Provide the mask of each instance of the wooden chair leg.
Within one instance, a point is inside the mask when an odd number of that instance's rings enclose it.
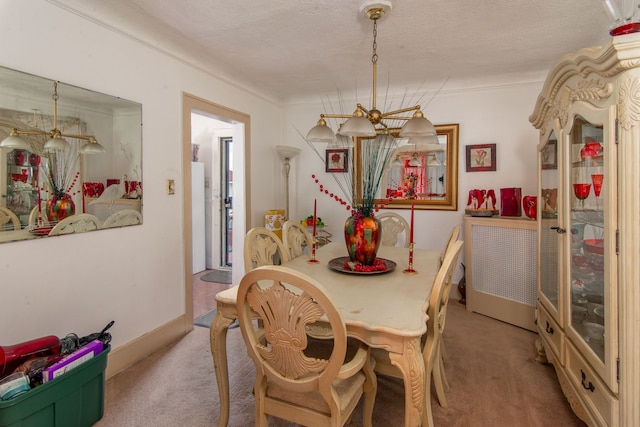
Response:
[[[438,401],[441,407],[446,408],[448,407],[445,394],[445,388],[443,379],[444,373],[441,354],[436,349],[436,354],[434,360],[434,364],[432,373],[433,377],[434,384]]]

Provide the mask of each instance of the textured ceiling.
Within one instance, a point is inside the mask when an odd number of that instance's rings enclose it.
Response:
[[[372,84],[372,22],[360,12],[360,0],[179,0],[49,0],[50,2],[175,56],[227,81],[248,88],[254,92],[281,102],[360,90],[367,97]],[[445,90],[506,83],[542,80],[548,70],[561,55],[585,47],[607,43],[610,20],[604,9],[603,0],[394,0],[392,11],[378,22],[378,91],[437,91],[446,81]]]

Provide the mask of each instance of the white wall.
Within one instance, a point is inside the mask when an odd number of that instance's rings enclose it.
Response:
[[[44,1],[22,1],[0,0],[3,20],[0,31],[3,42],[1,65],[138,102],[143,105],[143,138],[144,224],[140,226],[0,245],[0,343],[11,344],[49,334],[63,336],[70,332],[86,334],[97,330],[113,319],[117,322],[112,329],[114,349],[134,340],[184,314],[185,301],[182,193],[181,124],[182,93],[186,92],[251,115],[251,206],[250,227],[263,224],[265,210],[285,207],[283,165],[272,147],[283,144],[297,146],[304,151],[292,161],[290,199],[291,218],[299,219],[312,213],[314,198],[318,198],[318,215],[324,218],[336,241],[341,240],[343,223],[348,214],[325,196],[320,195],[310,176],[315,171],[328,186],[332,179],[324,175],[324,168],[296,132],[296,127],[304,134],[315,124],[322,109],[321,101],[287,106],[283,111],[279,105],[220,81],[156,51],[82,19]],[[435,124],[460,123],[459,178],[459,208],[457,212],[417,211],[415,236],[418,248],[442,248],[453,225],[461,224],[468,190],[476,188],[522,187],[523,195],[534,193],[537,133],[527,120],[543,83],[461,92],[442,92],[423,110]],[[496,172],[465,173],[464,145],[496,142],[498,152]],[[176,179],[177,196],[168,196],[165,190],[167,179]],[[401,214],[408,218],[409,211],[401,210]]]
[[[143,148],[144,224],[139,226],[0,245],[0,344],[11,344],[50,334],[63,336],[70,332],[85,334],[98,330],[111,320],[115,320],[112,345],[117,348],[185,314],[182,180],[182,93],[185,92],[251,115],[253,205],[256,210],[263,210],[275,203],[274,180],[270,164],[262,160],[281,137],[282,107],[223,82],[174,59],[67,12],[42,0],[19,1],[0,0],[2,52],[0,65],[141,103],[143,111]],[[176,179],[177,194],[173,197],[166,194],[166,179]]]
[[[439,93],[423,111],[434,124],[459,124],[459,147],[458,212],[415,210],[415,247],[424,248],[443,249],[452,227],[462,224],[469,190],[475,188],[495,190],[499,202],[499,189],[507,187],[522,187],[522,194],[536,194],[536,147],[538,140],[538,133],[528,121],[543,82],[526,85],[517,85],[471,90]],[[342,241],[344,223],[349,213],[326,195],[321,195],[310,174],[316,174],[324,186],[341,194],[332,177],[324,172],[324,166],[298,133],[305,135],[310,128],[316,124],[323,107],[319,101],[286,106],[284,125],[285,144],[299,147],[304,151],[293,160],[290,178],[291,199],[290,206],[292,219],[300,219],[313,213],[314,197],[318,202],[318,214],[328,226],[328,231],[334,235],[333,241]],[[497,147],[497,171],[466,173],[465,145],[496,143]],[[409,220],[410,210],[395,210]],[[342,100],[342,105],[356,105],[355,101]]]

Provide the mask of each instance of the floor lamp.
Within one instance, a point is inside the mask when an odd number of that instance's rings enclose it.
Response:
[[[274,147],[279,155],[281,160],[284,161],[285,183],[286,209],[285,207],[285,219],[289,221],[289,184],[290,164],[290,160],[301,152],[301,149],[295,147],[279,145]]]

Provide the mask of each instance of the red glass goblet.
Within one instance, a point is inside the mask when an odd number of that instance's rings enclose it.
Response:
[[[592,174],[591,176],[593,184],[594,191],[596,198],[596,207],[599,211],[598,203],[598,199],[601,193],[601,191],[603,180],[603,174]]]
[[[598,197],[600,196],[603,180],[603,174],[592,174],[591,177],[592,179],[595,196]]]
[[[582,208],[584,209],[584,200],[589,196],[590,192],[591,184],[587,184],[577,183],[573,185],[574,189],[574,193],[577,199],[581,201]]]

